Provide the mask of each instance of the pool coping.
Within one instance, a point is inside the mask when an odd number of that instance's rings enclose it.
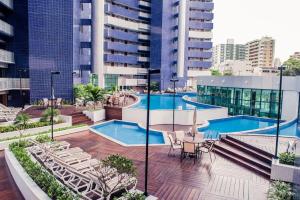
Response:
[[[144,147],[147,145],[145,144],[127,144],[111,137],[106,135],[107,134],[101,133],[101,132],[94,129],[93,126],[101,125],[114,122],[115,121],[123,122],[132,124],[136,124],[138,127],[143,129],[146,130],[146,128],[139,123],[122,120],[113,119],[108,121],[97,123],[89,127],[89,131],[93,132],[93,133],[101,136],[105,138],[122,146],[127,147]],[[170,145],[169,141],[167,140],[167,136],[165,131],[157,130],[149,128],[150,131],[160,132],[162,134],[164,142],[163,144],[149,144],[149,146],[163,146]]]
[[[264,136],[268,136],[272,137],[276,136],[276,135],[260,133],[257,132],[272,131],[272,129],[276,129],[277,128],[277,124],[275,124],[275,125],[262,128],[243,131],[233,132],[220,133],[220,135],[243,135]],[[213,120],[210,121],[215,121],[233,118],[239,118],[243,117],[250,118],[258,119],[271,120],[277,121],[276,119],[272,119],[264,117],[258,117],[247,115],[238,115],[234,116],[231,116],[227,118],[224,118]],[[297,117],[293,119],[288,121],[284,121],[280,123],[280,129],[285,128],[291,125],[297,121]],[[282,135],[278,135],[281,137],[294,138],[298,138],[300,137],[294,136]],[[208,124],[206,124],[202,126],[197,127],[197,129],[201,128],[205,128],[209,126],[209,124],[210,124],[208,120]],[[198,131],[202,133],[204,132],[200,131]]]

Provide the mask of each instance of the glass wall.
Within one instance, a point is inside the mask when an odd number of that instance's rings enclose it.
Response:
[[[118,75],[110,74],[106,74],[105,77],[105,89],[112,89],[113,87],[117,87],[118,83]]]
[[[249,115],[262,117],[277,118],[278,104],[279,92],[276,90],[266,90],[258,89],[240,88],[222,87],[208,86],[198,85],[197,89],[198,93],[197,98],[198,102],[208,104],[226,107],[228,107],[228,111],[230,115]]]

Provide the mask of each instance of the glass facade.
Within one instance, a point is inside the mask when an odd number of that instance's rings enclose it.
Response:
[[[249,115],[263,117],[276,118],[278,110],[279,90],[268,90],[256,89],[242,88],[222,87],[208,86],[198,85],[197,89],[198,93],[197,98],[198,102],[208,104],[226,107],[228,107],[228,111],[230,115]]]
[[[118,75],[110,74],[105,74],[105,89],[112,89],[112,88],[117,86],[118,84]]]

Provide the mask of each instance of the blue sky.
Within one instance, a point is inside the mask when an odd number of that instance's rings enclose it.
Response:
[[[236,43],[244,43],[251,40],[260,38],[263,36],[272,36],[276,41],[275,57],[279,57],[283,61],[296,51],[300,51],[300,0],[224,0],[214,0],[215,5],[214,14],[215,12],[214,27],[214,38],[213,40],[215,44],[221,43],[225,43],[227,38],[234,38]]]

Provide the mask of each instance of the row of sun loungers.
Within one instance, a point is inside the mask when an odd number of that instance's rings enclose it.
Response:
[[[34,145],[28,148],[29,152],[37,158],[51,173],[72,190],[78,194],[84,199],[108,199],[112,194],[123,190],[128,191],[131,189],[135,189],[137,183],[137,179],[125,173],[120,173],[114,168],[105,165],[100,161],[96,159],[92,159],[90,154],[86,153],[79,147],[70,148],[70,144],[64,141],[42,144],[32,141]]]
[[[6,107],[5,105],[1,104],[0,105],[0,121],[7,121],[7,122],[15,120],[15,119],[17,115],[21,110],[21,108]]]

